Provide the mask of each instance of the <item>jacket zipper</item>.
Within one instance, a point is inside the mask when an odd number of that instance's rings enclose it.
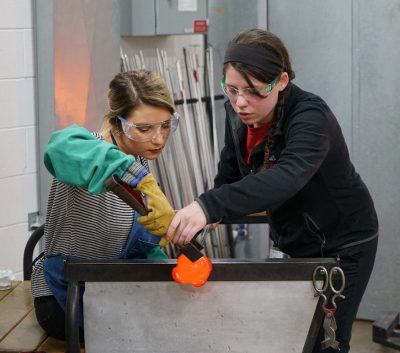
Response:
[[[326,245],[326,238],[324,233],[319,227],[317,224],[308,213],[304,213],[303,216],[305,220],[307,228],[313,235],[317,236],[320,241],[320,247],[321,257],[324,257],[324,252]]]

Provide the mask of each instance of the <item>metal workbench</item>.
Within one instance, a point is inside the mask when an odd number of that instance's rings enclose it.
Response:
[[[310,259],[273,259],[259,260],[213,259],[213,270],[208,282],[198,289],[189,285],[179,285],[171,280],[171,271],[177,260],[156,261],[140,260],[81,261],[69,260],[65,263],[65,277],[69,284],[67,302],[67,341],[69,353],[79,353],[78,315],[79,311],[79,281],[85,282],[86,288],[84,297],[85,341],[87,353],[98,351],[99,347],[108,352],[178,352],[190,353],[232,351],[230,352],[248,351],[253,353],[278,351],[276,345],[282,344],[287,352],[292,351],[307,353],[312,351],[323,316],[320,300],[313,294],[312,275],[316,266],[322,265],[329,269],[336,265],[336,260],[331,258]]]

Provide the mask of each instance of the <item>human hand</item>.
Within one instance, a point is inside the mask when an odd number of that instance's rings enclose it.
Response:
[[[148,214],[138,218],[139,222],[151,233],[157,235],[163,235],[166,233],[175,213],[166,197],[160,189],[156,181],[151,173],[149,173],[140,181],[136,188],[137,189],[146,195]]]
[[[189,243],[194,236],[196,234],[202,229],[206,226],[207,222],[206,217],[200,205],[195,201],[178,211],[169,226],[166,236],[166,238],[173,242],[173,243],[181,245]]]

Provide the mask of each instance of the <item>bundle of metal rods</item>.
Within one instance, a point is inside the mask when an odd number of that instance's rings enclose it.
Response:
[[[146,58],[147,65],[142,51],[129,57],[121,48],[121,70],[126,71],[146,67],[159,73],[166,83],[176,103],[181,119],[177,131],[170,136],[167,146],[158,159],[149,163],[151,172],[155,175],[167,197],[175,209],[179,209],[189,204],[197,196],[213,187],[213,180],[216,173],[219,158],[218,139],[215,118],[213,55],[211,47],[205,50],[205,69],[201,70],[198,57],[199,53],[192,49],[183,48],[184,64],[177,58],[173,63],[169,62],[166,51],[157,49],[155,51],[155,58]],[[226,227],[221,225],[210,231],[209,236],[205,237],[204,244],[206,255],[213,258],[225,258],[231,256]],[[171,244],[165,249],[170,257],[177,257],[178,249]],[[156,67],[148,67],[150,62],[154,62]],[[209,104],[208,109],[205,104]]]

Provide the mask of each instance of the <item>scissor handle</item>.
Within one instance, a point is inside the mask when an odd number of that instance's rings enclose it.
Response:
[[[340,267],[334,266],[329,272],[329,284],[330,288],[335,295],[335,297],[342,296],[341,294],[343,291],[345,287],[345,276],[343,271]],[[334,287],[333,280],[333,276],[337,274],[338,273],[339,274],[341,282],[341,285],[339,289],[337,289]]]
[[[323,266],[320,265],[315,268],[313,272],[313,286],[316,292],[320,295],[324,295],[327,289],[329,284],[330,284],[329,277],[327,269]],[[317,274],[322,275],[323,277],[323,285],[319,288],[317,284]]]

